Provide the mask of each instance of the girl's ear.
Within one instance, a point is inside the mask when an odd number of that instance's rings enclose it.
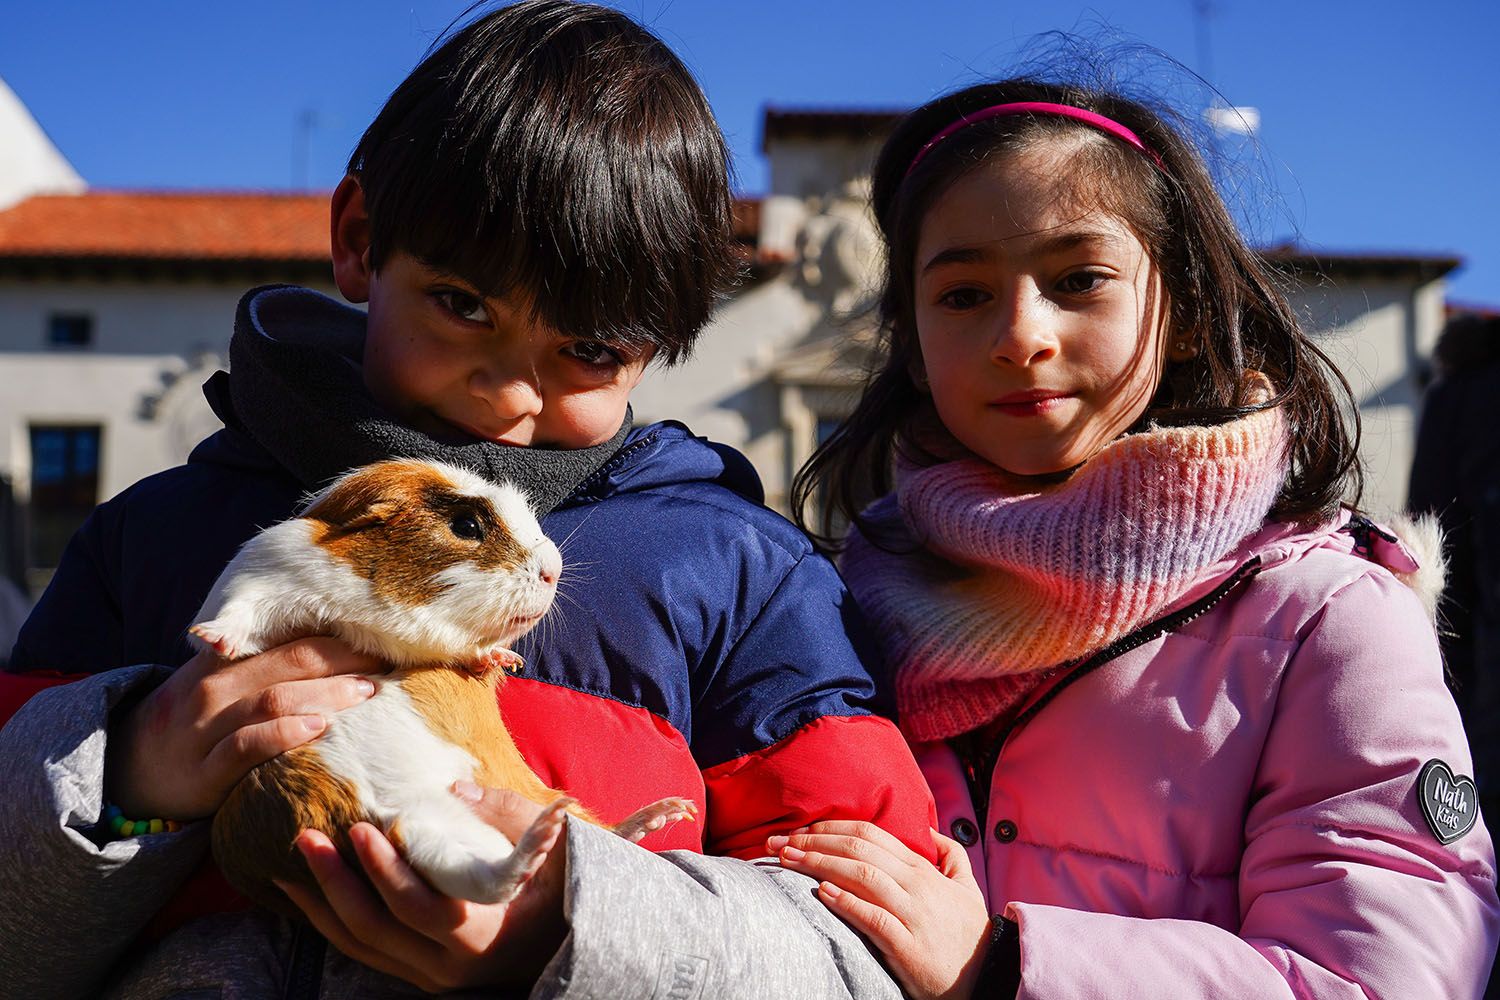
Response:
[[[340,291],[349,302],[358,303],[368,301],[371,274],[370,261],[370,221],[366,210],[364,194],[359,181],[350,174],[340,182],[332,196],[330,216],[332,257],[335,281]]]
[[[1200,337],[1195,331],[1182,334],[1174,335],[1169,342],[1167,352],[1168,361],[1174,363],[1183,363],[1191,360],[1199,354],[1200,346]]]
[[[908,375],[916,389],[923,394],[930,394],[929,384],[924,361],[919,353],[914,353],[907,367]]]

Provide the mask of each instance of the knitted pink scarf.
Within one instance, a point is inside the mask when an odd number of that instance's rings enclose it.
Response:
[[[942,739],[984,726],[1014,708],[1056,668],[1086,657],[1157,616],[1189,587],[1204,568],[1221,558],[1264,522],[1286,475],[1286,431],[1281,410],[1272,408],[1214,427],[1159,428],[1118,438],[1061,484],[1019,493],[1013,478],[978,458],[963,458],[921,468],[898,468],[896,490],[866,512],[885,531],[881,543],[909,551],[887,552],[853,531],[841,565],[852,591],[875,626],[895,669],[901,728],[914,741]]]

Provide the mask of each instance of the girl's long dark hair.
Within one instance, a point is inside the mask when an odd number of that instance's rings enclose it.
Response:
[[[895,453],[924,461],[913,432],[931,402],[912,380],[920,359],[914,316],[914,255],[923,215],[959,176],[989,160],[1065,136],[1076,147],[1069,164],[1081,172],[1075,187],[1099,199],[1095,206],[1124,220],[1146,247],[1168,300],[1167,339],[1195,342],[1198,354],[1189,361],[1170,365],[1143,419],[1155,425],[1214,425],[1272,405],[1284,408],[1289,429],[1289,474],[1270,514],[1278,520],[1311,520],[1331,515],[1341,502],[1357,503],[1362,488],[1357,407],[1347,381],[1306,334],[1278,285],[1286,280],[1245,244],[1196,149],[1168,121],[1167,116],[1130,99],[1095,89],[1025,77],[970,87],[927,103],[900,121],[878,155],[872,182],[872,206],[887,250],[879,312],[885,363],[872,373],[854,410],[820,446],[794,479],[791,501],[799,523],[830,550],[839,547],[833,530],[842,520],[871,532],[860,512],[891,489]],[[1099,113],[1133,130],[1160,161],[1075,120],[1049,115],[1006,116],[980,122],[956,132],[931,149],[907,177],[914,156],[932,136],[964,115],[990,106],[1023,101],[1065,104]],[[1245,398],[1245,373],[1265,374],[1278,395],[1255,406]],[[809,524],[810,508],[823,501],[819,524]]]

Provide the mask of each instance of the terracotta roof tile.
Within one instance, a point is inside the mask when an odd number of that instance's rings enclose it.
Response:
[[[201,192],[90,192],[81,194],[33,196],[0,213],[0,257],[139,258],[327,261],[330,256],[327,194],[296,194]]]
[[[753,246],[758,242],[760,226],[761,206],[761,199],[753,197],[736,197],[733,203],[733,228],[734,238],[737,243]]]
[[[34,196],[0,213],[0,257],[128,258],[325,261],[329,258],[328,195],[227,192],[89,192],[85,194]],[[734,231],[736,242],[753,248],[758,239],[760,198],[740,197],[734,201]]]

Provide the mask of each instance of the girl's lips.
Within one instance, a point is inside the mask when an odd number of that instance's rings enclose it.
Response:
[[[1053,390],[1031,390],[1009,394],[991,401],[988,406],[1004,414],[1019,417],[1041,415],[1062,405],[1067,399],[1071,398],[1071,394]]]

